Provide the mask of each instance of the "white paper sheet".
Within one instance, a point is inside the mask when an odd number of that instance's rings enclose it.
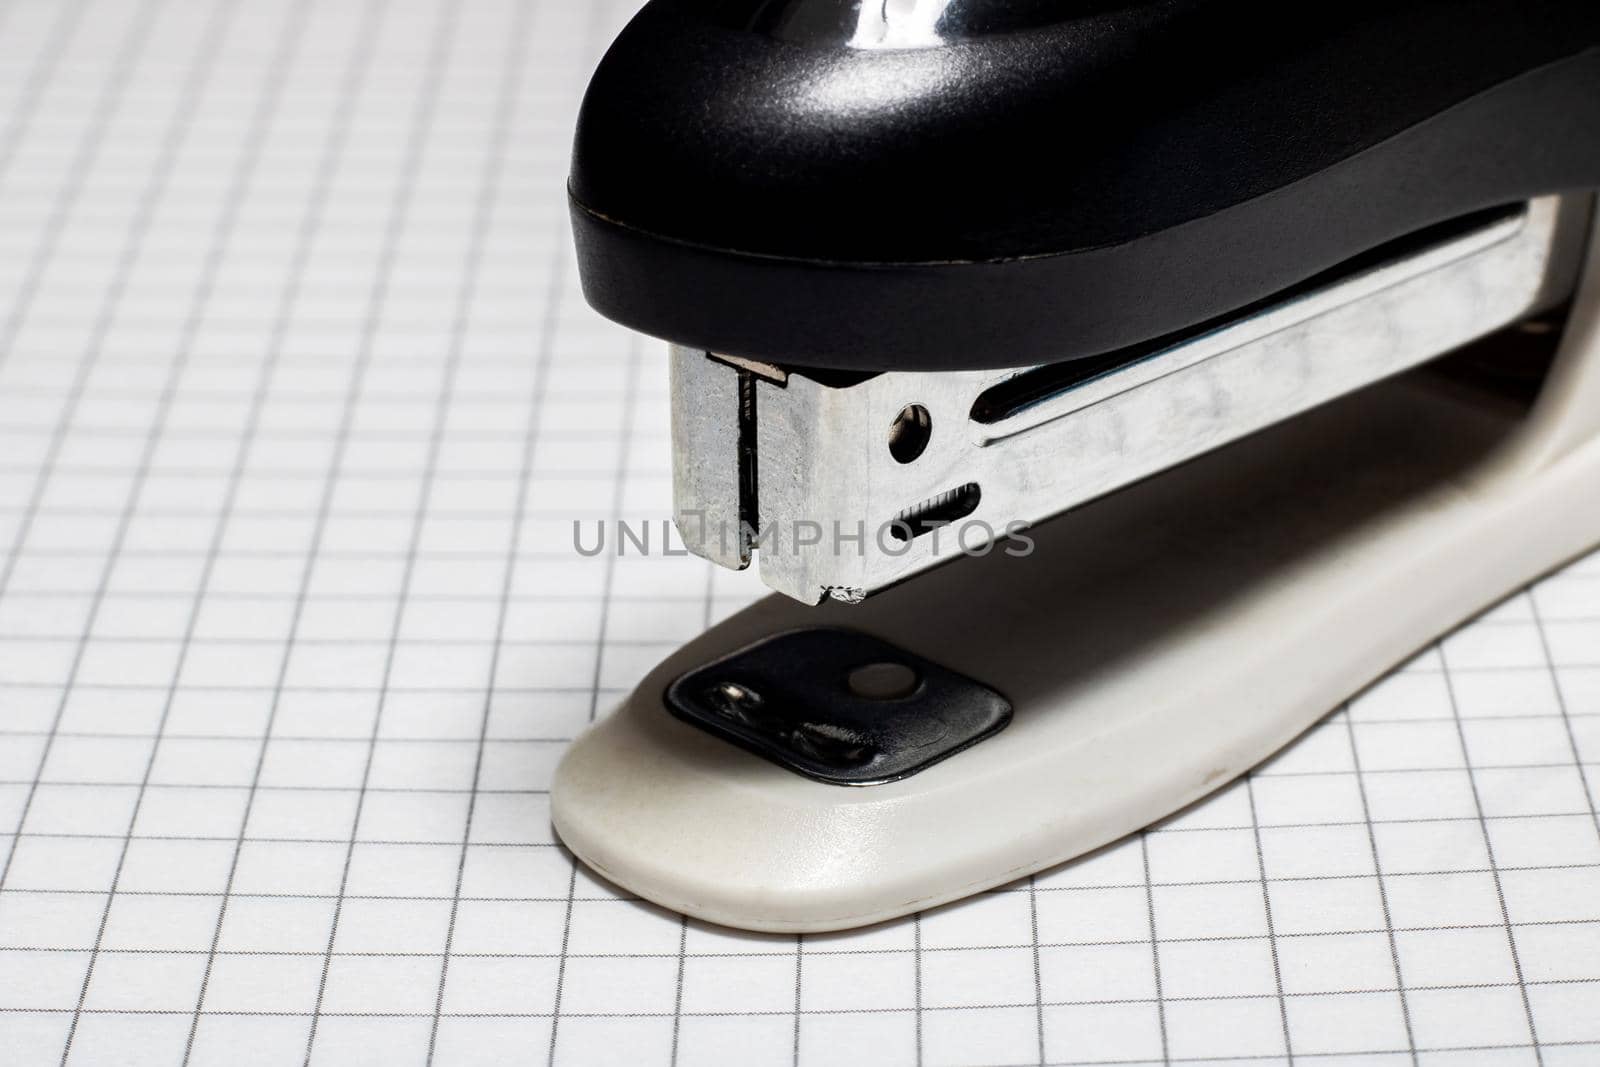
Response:
[[[1156,829],[1030,881],[872,931],[795,939],[719,931],[620,896],[573,865],[550,836],[545,788],[564,743],[672,647],[757,594],[755,583],[691,559],[575,555],[571,521],[668,514],[668,447],[663,353],[590,313],[577,293],[561,196],[572,117],[588,69],[627,14],[626,3],[486,0],[252,4],[236,0],[24,0],[0,11],[0,865],[0,1061],[10,1064],[338,1063],[781,1064],[1289,1063],[1590,1064],[1600,1058],[1600,560],[1579,562],[1456,634],[1330,718],[1266,768]]]

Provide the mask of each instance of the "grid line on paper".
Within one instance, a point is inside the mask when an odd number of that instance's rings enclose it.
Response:
[[[304,224],[297,233],[296,248],[280,299],[278,315],[269,337],[265,362],[269,371],[277,365],[290,316],[300,294],[309,251],[324,212],[327,190],[347,139],[351,104],[367,73],[371,52],[369,45],[385,10],[385,0],[372,0],[366,6],[363,23],[344,77],[334,117],[309,198]],[[205,964],[195,997],[183,1052],[183,1063],[191,1060],[228,910],[257,795],[289,662],[289,648],[294,644],[314,564],[319,557],[320,539],[336,482],[331,473],[327,478],[301,573],[284,652],[275,675],[275,682],[238,825]],[[336,434],[331,463],[337,466],[349,434],[349,417],[347,411]],[[356,396],[357,364],[346,392],[348,409]]]
[[[913,936],[914,988],[914,996],[915,1030],[914,1035],[915,1067],[922,1067],[925,1053],[923,1041],[923,979],[922,912],[917,912],[912,917]],[[1035,928],[1033,939],[1035,953],[1039,948],[1039,939]]]
[[[607,1064],[985,1064],[1581,1062],[1600,1053],[1600,730],[1600,558],[1581,559],[1485,614],[1351,701],[1253,774],[1142,833],[1034,877],[868,930],[801,937],[738,934],[664,912],[579,869],[548,828],[549,777],[564,744],[623,697],[660,657],[752,599],[757,584],[691,560],[572,553],[571,521],[662,520],[670,491],[664,372],[655,349],[584,308],[563,218],[568,139],[587,71],[633,4],[479,0],[309,4],[293,48],[289,10],[241,3],[22,2],[0,14],[0,526],[0,1023],[8,1062],[377,1062]],[[204,28],[230,22],[214,57]],[[203,90],[183,85],[206,62],[213,68]]]
[[[181,644],[128,821],[63,1050],[63,1062],[71,1056],[73,1042],[93,979],[105,932],[156,758],[182,668],[220,547],[234,495],[232,489],[241,475],[251,442],[251,430],[265,394],[266,380],[264,374],[253,396],[251,410],[236,453],[229,493],[224,499],[203,562],[195,596],[188,611]],[[200,276],[192,302],[193,311],[184,323],[159,412],[163,410],[192,354],[200,313],[208,303],[221,253],[231,239],[243,195],[255,168],[260,135],[277,102],[289,58],[303,26],[303,2],[290,15],[278,50],[269,66],[267,85],[253,114],[247,142],[231,180],[226,203],[218,218],[206,255],[207,270]],[[211,74],[214,51],[226,23],[219,17],[200,52],[209,60],[197,78],[201,82]],[[136,500],[142,481],[136,481],[129,500]],[[219,14],[232,15],[234,7],[218,8]]]
[[[1532,814],[1514,813],[1485,814],[1481,819],[1475,816],[1451,816],[1373,820],[1379,825],[1446,823],[1491,823],[1585,816],[1583,811],[1559,811]],[[259,787],[265,791],[296,792],[358,792],[360,787],[351,785],[273,784]],[[370,792],[466,794],[470,789],[433,786],[383,786],[368,786]],[[1539,771],[1571,768],[1571,763],[1501,764],[1491,769],[1501,771]],[[1349,770],[1267,775],[1262,777],[1283,779],[1306,778],[1353,778]],[[1314,820],[1279,824],[1285,828],[1306,828],[1359,825],[1361,820]],[[588,691],[570,687],[518,687],[496,692],[561,694],[567,695]],[[207,789],[220,787],[203,781],[175,781],[150,784],[149,789]],[[1597,867],[1600,863],[1581,862],[1514,865],[1513,869],[1534,870]],[[50,783],[64,787],[97,788],[120,784],[114,779],[63,780]],[[1442,770],[1438,768],[1396,768],[1372,774],[1402,776],[1430,776]],[[446,689],[432,688],[405,689],[405,693],[478,695],[483,691],[475,688]],[[460,739],[385,738],[384,744],[404,744],[428,741],[439,744],[450,744]],[[537,788],[478,789],[482,792],[542,794],[549,790]],[[300,688],[296,692],[341,694],[352,690],[318,688]],[[1179,833],[1236,830],[1246,826],[1174,830]],[[193,738],[178,736],[182,740],[209,739],[238,740],[228,735],[202,735]],[[25,833],[21,836],[105,836],[93,834]],[[317,743],[336,744],[353,740],[348,738],[314,738]],[[0,785],[28,785],[32,779],[4,779]],[[1210,879],[1210,881],[1253,881],[1248,878]],[[40,732],[31,736],[50,737],[49,732]],[[545,742],[551,739],[540,738],[535,740]],[[601,687],[602,694],[611,690]],[[135,740],[143,735],[131,735]]]
[[[141,19],[135,31],[125,37],[95,111],[94,120],[71,167],[47,226],[45,237],[15,300],[11,303],[4,330],[0,334],[0,368],[4,367],[16,342],[19,327],[27,315],[45,265],[53,250],[71,198],[75,196],[98,141],[92,132],[100,127],[115,107],[119,90],[130,74],[144,43],[153,6],[140,8]],[[0,566],[0,598],[10,590],[20,552],[39,512],[52,471],[69,430],[83,386],[100,352],[99,346],[88,346],[79,360],[71,390],[57,420],[48,429],[50,443],[14,530],[10,548]],[[5,888],[15,850],[15,836],[7,845],[5,862],[0,867],[0,892]],[[38,784],[38,773],[34,774],[18,820],[18,829],[25,820]],[[40,772],[60,716],[52,718],[40,758]],[[13,129],[22,130],[22,115]],[[63,707],[67,696],[63,692],[61,702]],[[30,84],[40,75],[36,72]]]
[[[1027,880],[1027,890],[1029,898],[1029,930],[1032,943],[1032,954],[1035,1008],[1035,1018],[1038,1058],[1041,1064],[1047,1059],[1045,1043],[1044,1002],[1042,971],[1040,959],[1040,939],[1038,929],[1037,877],[1031,874]]]
[[[386,644],[368,742],[329,929],[306,1044],[305,1060],[312,1061],[349,881],[386,706],[411,585],[415,574],[422,531],[435,482],[446,416],[452,402],[461,353],[459,343],[449,345],[437,383],[431,425],[399,580],[399,591]],[[441,6],[431,33],[431,42],[410,127],[400,173],[384,229],[383,244],[361,331],[352,394],[365,385],[365,372],[370,363],[378,325],[389,298],[397,249],[409,223],[418,169],[436,113],[440,83],[456,40],[460,11],[459,2]],[[469,265],[461,286],[467,294],[477,272]],[[336,461],[329,483],[340,477],[340,463]]]
[[[1279,1005],[1285,1054],[1288,1061],[1292,1066],[1294,1055],[1293,1044],[1284,992],[1281,963],[1272,916],[1271,896],[1268,888],[1265,858],[1261,843],[1261,829],[1251,773],[1242,778],[1250,816],[1250,823],[1260,880],[1267,939],[1270,953],[1274,990]]]
[[[1514,974],[1526,1021],[1528,1038],[1537,1063],[1542,1067],[1544,1058],[1539,1042],[1533,1009],[1526,982],[1505,892],[1501,871],[1497,862],[1495,846],[1486,822],[1483,818],[1484,808],[1479,784],[1475,776],[1473,762],[1462,722],[1453,684],[1447,671],[1444,678],[1444,685],[1459,737],[1474,809],[1478,817],[1489,867],[1502,919],[1504,932]]]
[[[804,934],[795,934],[794,939],[794,998],[791,1054],[793,1063],[799,1064],[801,1049],[801,1021],[803,1014],[803,1006],[804,984],[803,980],[804,952]]]
[[[1564,728],[1574,767],[1578,776],[1595,825],[1596,834],[1600,837],[1600,804],[1590,772],[1586,769],[1573,723],[1573,719],[1600,714],[1600,712],[1574,713],[1569,706],[1551,650],[1550,639],[1540,610],[1538,597],[1530,594],[1526,598],[1531,618],[1537,633],[1540,653],[1549,676],[1553,698]]]
[[[1386,885],[1366,788],[1361,772],[1360,759],[1347,706],[1340,709],[1338,716],[1345,726],[1352,762],[1362,818],[1372,862],[1383,925],[1382,930],[1386,938],[1400,1008],[1406,1043],[1414,1067],[1419,1062],[1397,940],[1389,902],[1389,891]]]
[[[616,555],[605,553],[602,583],[602,596],[598,619],[593,672],[590,683],[590,695],[586,723],[593,723],[598,716],[602,674],[609,635],[608,626],[611,616],[611,591],[615,576]],[[576,894],[578,865],[568,857],[571,867],[567,880],[567,892],[560,949],[557,960],[548,1056],[551,1067],[556,1063],[563,990],[570,944],[572,916]],[[626,462],[631,445],[634,422],[633,390],[637,379],[636,366],[639,353],[639,341],[633,340],[628,368],[628,392],[625,400],[618,452],[619,465],[614,475],[612,507],[613,520],[621,519],[627,480]]]
[[[1262,993],[1170,997],[1077,999],[1045,1002],[1045,1007],[1086,1007],[1118,1005],[1193,1004],[1212,1005],[1234,1002],[1255,1002],[1273,1008],[1276,994]],[[997,1009],[1030,1011],[1034,1006],[1032,1000],[984,1002],[938,1009],[950,1012],[983,1012]],[[1413,987],[1418,992],[1501,990],[1515,993],[1520,986],[1515,982],[1423,986]],[[791,1009],[766,1011],[697,1011],[686,1014],[691,1018],[711,1018],[752,1015],[770,1016],[790,1024],[795,1014]],[[671,1010],[655,1012],[621,1011],[589,1011],[565,1013],[571,1018],[673,1018]],[[909,1013],[904,1008],[835,1008],[825,1012],[802,1008],[799,1016],[845,1014],[902,1016]],[[328,1011],[323,1014],[329,1017],[381,1016],[430,1020],[431,1011]],[[1362,988],[1325,991],[1312,994],[1285,994],[1288,998],[1334,997],[1359,998],[1395,990]],[[138,1015],[143,1014],[184,1015],[184,1010],[85,1008],[80,1014]],[[482,1015],[531,1018],[552,1018],[555,1012],[468,1012],[446,1012],[442,1018],[466,1018]],[[305,1015],[299,1012],[231,1010],[215,1012],[220,1015]],[[71,1005],[56,1009],[0,1009],[14,1011],[57,1011],[68,1016],[79,1012]],[[1533,1048],[1524,1041],[1496,1047]],[[1433,1046],[1421,1046],[1418,1052],[1437,1051]],[[1204,1059],[1204,1057],[1169,1057],[1176,1060]],[[1583,1041],[1568,1044],[1600,1044]]]
[[[17,147],[35,114],[40,98],[64,46],[77,29],[86,5],[85,0],[72,0],[58,6],[56,19],[46,40],[37,51],[22,89],[13,103],[0,138],[0,174],[8,170]]]
[[[526,62],[529,6],[520,5],[508,35],[510,40],[489,153],[482,197],[466,262],[472,285],[465,286],[452,331],[452,345],[459,348],[469,322],[470,292],[480,278],[484,241],[501,188],[505,144],[517,112],[515,92]],[[538,429],[536,416],[547,381],[552,338],[548,323],[541,334],[517,481],[517,489],[487,675],[494,678],[504,646],[506,618],[523,532]],[[486,693],[475,741],[475,755],[449,917],[447,921],[433,1019],[427,1044],[427,1063],[434,1060],[461,894],[488,736],[492,699]],[[552,307],[559,295],[553,286],[545,293],[546,304]],[[552,263],[551,279],[560,279],[559,267]]]
[[[180,107],[172,116],[162,143],[162,163],[142,192],[134,219],[117,258],[115,275],[96,314],[92,335],[78,364],[73,390],[51,440],[52,449],[33,485],[27,512],[0,577],[0,596],[5,591],[14,573],[13,567],[52,475],[58,444],[66,439],[83,383],[102,355],[105,337],[120,302],[142,237],[149,225],[152,210],[163,189],[163,177],[185,132],[189,109]],[[147,427],[133,478],[133,488],[124,498],[110,552],[99,572],[89,613],[89,625],[96,617],[138,497],[138,488],[146,477],[161,431],[160,419]],[[18,820],[18,831],[25,824],[67,700],[89,641],[88,629],[73,641],[74,651],[56,713],[40,753],[39,764]],[[0,338],[0,362],[15,342],[17,329],[25,320],[42,266],[29,278]],[[140,31],[129,35],[129,44],[119,57],[112,84],[121,86],[149,29],[154,2],[141,10]],[[210,68],[203,53],[191,67],[190,100]],[[53,216],[39,261],[45,263],[54,247],[58,231]],[[0,890],[4,889],[17,848],[14,838],[4,866],[0,868]],[[109,90],[96,114],[96,127],[116,97]],[[170,371],[160,402],[169,402],[177,373]],[[83,163],[73,166],[74,175],[82,174]],[[72,182],[68,196],[76,195],[77,181]],[[93,150],[86,146],[82,154],[87,157]],[[65,219],[65,205],[58,213]]]
[[[103,143],[103,130],[122,103],[121,91],[140,56],[161,0],[145,0],[138,9],[133,30],[126,35],[113,61],[114,65],[98,101],[91,122],[86,126],[67,174],[59,186],[48,215],[40,245],[34,249],[30,267],[9,310],[4,329],[0,331],[0,364],[7,360],[16,347],[21,326],[28,317],[40,288],[44,274],[56,253],[62,229],[71,217],[72,210]],[[89,346],[80,362],[77,391],[98,350],[97,346]],[[16,129],[20,129],[25,115],[19,115]],[[51,469],[47,463],[41,482]],[[64,421],[58,428],[58,434],[66,427]]]
[[[1143,879],[1144,901],[1148,925],[1154,995],[1160,1044],[1160,1058],[1163,1063],[1171,1063],[1171,1048],[1167,1025],[1167,998],[1163,996],[1161,973],[1160,948],[1161,940],[1158,932],[1154,892],[1154,883],[1151,873],[1148,843],[1149,831],[1140,831],[1137,835]]]

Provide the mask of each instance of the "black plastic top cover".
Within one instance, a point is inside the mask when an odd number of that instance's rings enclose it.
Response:
[[[868,370],[1009,367],[1099,354],[1198,324],[1287,288],[1389,240],[1463,214],[1545,193],[1600,186],[1600,4],[1592,0],[1351,0],[1309,7],[1266,0],[651,0],[620,35],[596,71],[579,117],[569,188],[584,294],[601,313],[649,334],[727,354],[799,365]]]

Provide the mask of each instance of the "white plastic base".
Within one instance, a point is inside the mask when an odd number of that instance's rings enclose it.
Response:
[[[766,931],[816,931],[862,926],[965,896],[1083,854],[1183,807],[1261,761],[1391,666],[1475,612],[1600,541],[1600,367],[1594,300],[1586,297],[1573,317],[1563,352],[1533,413],[1417,375],[1369,389],[1035,529],[1033,555],[965,560],[858,604],[813,608],[773,595],[714,628],[658,665],[618,711],[577,740],[556,773],[551,810],[562,841],[604,877],[659,904],[715,923]],[[824,624],[859,628],[989,684],[1013,700],[1015,719],[1003,732],[907,780],[855,789],[809,781],[675,719],[662,707],[662,690],[682,672],[776,631]]]

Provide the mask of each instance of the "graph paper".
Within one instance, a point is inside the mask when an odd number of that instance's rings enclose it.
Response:
[[[577,292],[561,191],[572,120],[586,76],[629,5],[597,1],[23,0],[0,9],[0,1056],[4,1064],[1035,1064],[1234,1063],[1568,1065],[1600,1063],[1600,559],[1583,560],[1506,601],[1340,709],[1257,772],[1155,828],[1025,882],[863,932],[798,937],[747,935],[686,920],[620,893],[577,866],[550,833],[546,788],[564,745],[675,646],[758,595],[755,583],[690,558],[577,556],[570,523],[669,514],[665,353],[592,315]]]

